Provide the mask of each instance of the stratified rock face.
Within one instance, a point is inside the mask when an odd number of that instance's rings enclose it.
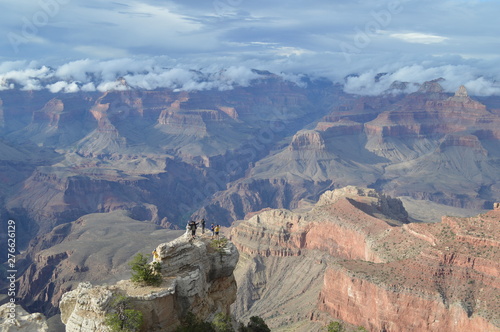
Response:
[[[50,332],[46,319],[42,314],[38,313],[28,314],[21,306],[9,303],[0,306],[0,332]]]
[[[247,318],[253,315],[261,315],[272,327],[297,326],[299,321],[308,322],[307,328],[296,331],[319,331],[313,320],[321,320],[323,325],[333,318],[374,331],[446,331],[500,331],[500,282],[500,243],[496,237],[500,230],[500,215],[498,209],[473,218],[458,218],[444,217],[442,222],[433,224],[406,223],[407,215],[400,202],[370,189],[348,187],[323,194],[316,205],[307,211],[295,212],[284,210],[265,211],[239,223],[232,231],[231,238],[242,254],[242,262],[236,272],[239,287],[237,301],[233,309],[238,318]],[[316,279],[306,281],[308,273],[314,274]],[[304,283],[294,284],[292,280],[300,280]],[[321,317],[326,311],[331,317]],[[277,287],[282,293],[274,292]]]
[[[313,150],[320,151],[325,149],[325,143],[319,132],[311,130],[307,131],[302,131],[296,134],[293,138],[291,143],[288,147],[292,150]]]
[[[173,331],[178,325],[183,316],[191,312],[201,319],[208,320],[220,312],[229,314],[229,306],[236,300],[236,285],[233,273],[239,258],[238,252],[232,243],[228,243],[224,248],[212,248],[208,237],[200,237],[195,240],[191,240],[185,235],[171,242],[159,245],[156,250],[159,254],[157,261],[161,262],[163,281],[159,287],[139,286],[128,281],[121,281],[111,286],[93,286],[88,283],[83,283],[76,289],[63,295],[60,304],[61,318],[66,327],[66,331],[108,331],[104,322],[106,314],[112,310],[110,306],[112,298],[117,294],[127,295],[131,300],[134,309],[141,311],[144,317],[144,324],[141,331]]]

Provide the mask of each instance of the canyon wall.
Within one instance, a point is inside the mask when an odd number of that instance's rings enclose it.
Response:
[[[350,326],[362,326],[371,331],[500,331],[500,314],[498,303],[500,292],[500,243],[495,236],[500,230],[500,210],[494,210],[476,217],[466,218],[443,217],[442,222],[431,224],[409,223],[401,205],[394,200],[371,189],[348,187],[323,194],[318,203],[311,208],[298,211],[276,210],[264,211],[238,223],[231,232],[231,238],[242,254],[241,263],[236,271],[237,281],[240,286],[234,312],[244,318],[253,315],[261,315],[270,326],[279,330],[295,326],[297,331],[316,331],[333,319],[340,319]],[[292,303],[299,306],[298,311],[292,308]],[[310,274],[315,277],[305,283]],[[276,287],[286,295],[276,293]]]

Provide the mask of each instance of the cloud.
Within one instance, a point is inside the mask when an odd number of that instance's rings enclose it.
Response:
[[[500,84],[496,83],[496,84],[492,82],[487,80],[483,77],[480,77],[476,79],[469,81],[464,84],[470,94],[478,96],[500,95]]]
[[[500,84],[495,76],[488,78],[482,75],[483,70],[479,68],[468,65],[452,65],[430,66],[422,64],[405,66],[391,72],[387,72],[374,70],[370,70],[356,76],[348,77],[345,84],[344,90],[348,93],[363,95],[378,95],[387,92],[393,82],[395,81],[416,83],[421,84],[425,82],[439,78],[445,79],[439,84],[448,92],[455,92],[460,85],[465,85],[471,95],[481,96],[496,95],[500,95]],[[415,86],[410,86],[406,93],[416,91]],[[379,73],[386,73],[380,77]]]
[[[178,67],[170,68],[165,66],[160,59],[140,59],[125,58],[106,61],[101,61],[86,59],[74,61],[64,64],[59,67],[53,68],[46,66],[36,67],[35,63],[18,62],[0,63],[0,90],[5,90],[19,88],[25,90],[37,90],[46,89],[53,93],[72,93],[80,91],[108,91],[112,90],[121,91],[129,89],[142,89],[151,90],[159,88],[169,88],[177,91],[184,90],[207,90],[211,89],[228,90],[238,86],[248,86],[252,81],[260,76],[249,68],[242,66],[230,66],[226,68],[214,65],[204,68],[190,68]]]
[[[448,38],[446,37],[429,34],[412,32],[413,33],[393,33],[389,35],[390,37],[402,40],[409,43],[426,44],[432,44],[441,43],[447,40]]]
[[[386,55],[386,62],[390,63],[373,68],[373,63],[381,62],[375,57],[370,61],[356,61],[356,75],[345,76],[352,73],[352,68],[345,68],[342,64],[341,55],[332,53],[311,53],[296,55],[290,55],[279,60],[273,59],[271,54],[264,54],[261,58],[257,59],[251,57],[242,61],[237,65],[224,66],[207,61],[194,63],[180,64],[167,57],[145,58],[124,58],[102,61],[91,59],[85,59],[69,62],[56,67],[40,65],[36,62],[18,61],[0,63],[0,90],[20,89],[25,90],[38,90],[45,89],[54,93],[72,93],[80,91],[108,91],[112,90],[169,88],[176,91],[211,90],[229,90],[239,86],[245,87],[260,77],[252,68],[271,71],[280,75],[284,79],[303,87],[307,86],[303,78],[307,74],[310,78],[325,77],[339,83],[344,83],[344,89],[347,93],[363,95],[377,95],[386,92],[394,81],[417,83],[419,84],[438,78],[445,78],[441,84],[446,91],[453,92],[461,85],[465,85],[471,94],[480,96],[500,95],[500,61],[496,59],[488,60],[466,59],[459,57],[429,57],[417,63],[416,59],[399,59],[393,55]],[[339,63],[325,71],[323,64],[326,60]],[[415,85],[409,85],[405,93],[416,91]],[[266,62],[266,67],[260,67],[262,62]],[[119,79],[125,79],[125,84]]]
[[[0,90],[5,90],[14,88],[18,87],[22,90],[39,90],[43,89],[42,81],[49,79],[54,76],[50,68],[46,66],[42,66],[38,68],[29,68],[17,70],[11,70],[0,74]],[[10,66],[0,66],[0,67],[7,68]],[[29,64],[33,66],[33,63]]]
[[[68,93],[72,93],[80,91],[80,89],[77,83],[75,82],[67,83],[69,82],[60,81],[53,84],[48,84],[46,87],[50,92],[54,93],[63,92]]]

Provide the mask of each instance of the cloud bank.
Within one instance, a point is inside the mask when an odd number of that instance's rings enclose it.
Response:
[[[70,62],[57,67],[40,66],[33,62],[5,62],[0,65],[0,90],[18,89],[23,90],[39,90],[46,89],[53,93],[73,93],[81,91],[87,92],[98,91],[103,92],[113,90],[142,89],[151,90],[159,88],[168,88],[174,90],[228,90],[238,86],[248,86],[251,81],[260,76],[248,68],[241,66],[231,66],[227,68],[211,67],[194,70],[180,67],[172,68],[165,67],[153,59],[140,60],[127,58],[104,61],[86,59]]]
[[[330,71],[318,71],[312,66],[308,72],[302,73],[296,70],[302,68],[297,63],[310,55],[294,56],[287,63],[269,62],[265,68],[251,66],[259,64],[251,61],[238,66],[224,67],[220,65],[208,64],[202,68],[189,65],[168,66],[169,62],[164,58],[149,58],[141,59],[125,58],[110,60],[95,60],[87,59],[72,61],[56,67],[40,65],[36,62],[18,61],[0,63],[0,91],[13,89],[28,90],[47,90],[53,93],[67,93],[137,89],[153,90],[160,88],[167,88],[178,91],[211,90],[228,90],[238,86],[243,87],[247,86],[260,77],[252,68],[278,73],[283,79],[304,87],[305,83],[301,78],[307,74],[312,79],[326,77],[334,82],[344,84],[345,93],[364,95],[377,95],[387,92],[395,81],[421,84],[439,78],[445,79],[441,83],[446,92],[453,92],[461,85],[465,85],[471,95],[481,96],[500,95],[500,70],[493,70],[494,62],[468,61],[460,58],[452,59],[429,59],[418,64],[411,64],[412,60],[396,62],[373,69],[360,62],[355,75],[340,68],[333,67]],[[419,87],[415,84],[409,84],[407,90],[397,92],[412,93]],[[482,75],[490,67],[488,76]],[[317,60],[310,63],[321,62]]]
[[[440,78],[444,79],[440,84],[446,92],[455,92],[460,85],[464,85],[468,90],[469,94],[477,96],[481,96],[500,95],[500,85],[499,76],[494,74],[487,77],[483,76],[484,69],[465,64],[457,65],[426,66],[423,64],[409,65],[391,71],[386,67],[379,68],[379,70],[369,70],[359,75],[347,77],[344,87],[344,91],[351,94],[368,95],[379,95],[389,90],[392,83],[396,81],[421,84],[425,82]],[[409,84],[407,90],[402,92],[410,93],[417,90],[419,86]]]

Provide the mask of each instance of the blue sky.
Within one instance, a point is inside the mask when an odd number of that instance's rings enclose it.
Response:
[[[427,0],[336,0],[291,0],[285,1],[257,0],[169,1],[147,0],[99,1],[95,0],[18,0],[0,2],[0,75],[15,70],[40,70],[44,65],[53,68],[43,75],[53,76],[58,67],[67,64],[65,82],[77,79],[68,74],[71,70],[82,73],[101,68],[98,76],[106,76],[120,75],[120,71],[131,73],[160,72],[160,68],[210,68],[215,71],[225,68],[255,68],[291,74],[322,75],[341,82],[347,74],[358,73],[363,77],[350,81],[347,88],[351,92],[375,94],[383,90],[391,79],[422,81],[438,75],[446,78],[450,89],[459,84],[467,84],[479,94],[497,94],[500,71],[499,60],[500,40],[497,36],[500,26],[497,16],[500,11],[500,1],[458,0],[431,1]],[[388,72],[395,75],[375,87],[372,81],[377,72]],[[80,86],[88,82],[80,75]]]

